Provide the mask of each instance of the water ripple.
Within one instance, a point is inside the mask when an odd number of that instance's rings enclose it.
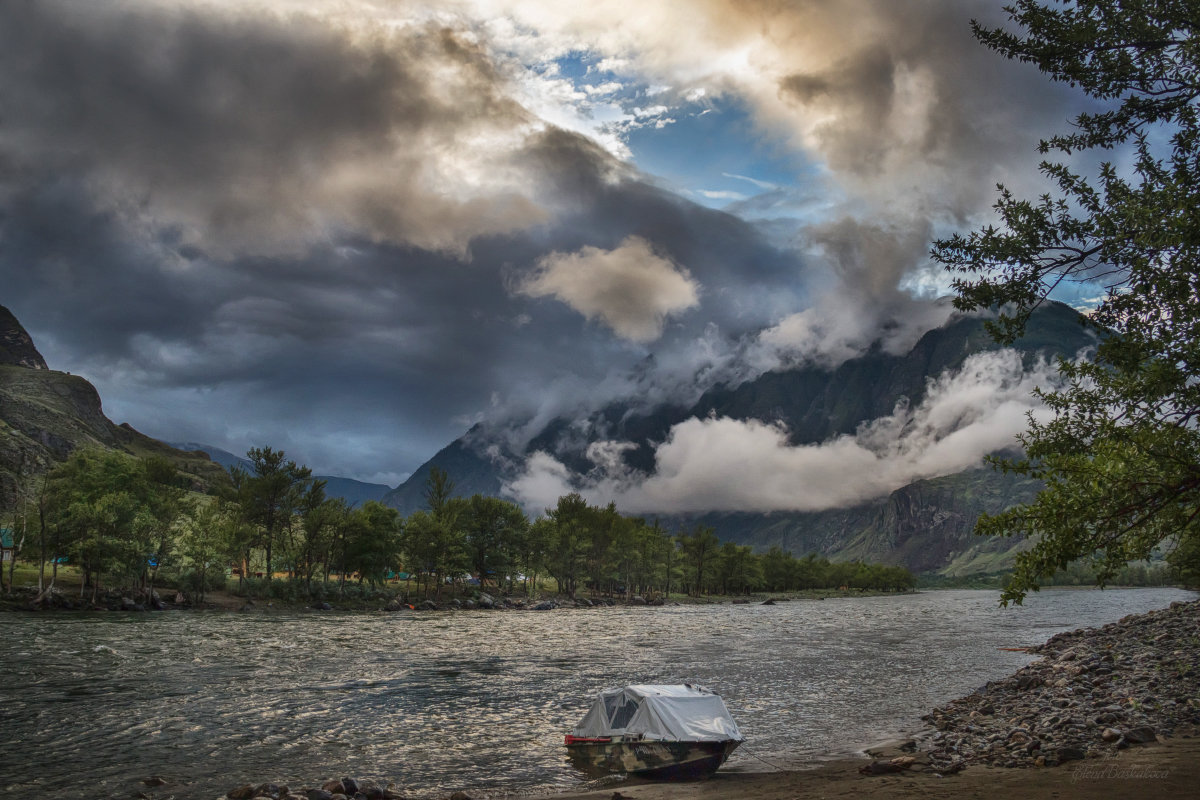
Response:
[[[850,752],[880,736],[916,726],[919,713],[1026,664],[1029,656],[997,649],[1038,643],[1057,630],[1102,623],[1190,596],[1172,589],[1121,591],[1047,591],[1020,608],[998,610],[995,592],[933,592],[903,597],[780,603],[770,607],[741,605],[560,611],[551,613],[287,614],[260,616],[209,614],[4,615],[0,620],[0,759],[0,795],[52,792],[62,798],[128,797],[148,774],[167,776],[175,798],[216,798],[237,783],[271,779],[298,785],[341,774],[394,781],[411,796],[432,796],[466,788],[474,794],[578,789],[585,780],[567,766],[560,742],[600,689],[633,682],[697,682],[721,691],[758,757],[797,767],[823,755]],[[736,752],[727,769],[754,770],[762,763]]]

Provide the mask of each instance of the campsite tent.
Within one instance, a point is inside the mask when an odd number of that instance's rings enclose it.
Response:
[[[695,742],[700,741],[744,741],[743,737],[719,695],[705,688],[689,684],[679,685],[648,685],[642,684],[607,690],[601,693],[592,707],[571,734],[575,737],[606,737],[639,734],[650,740]]]

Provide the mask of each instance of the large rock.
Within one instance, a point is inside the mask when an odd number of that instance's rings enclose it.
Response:
[[[1147,726],[1142,726],[1127,731],[1124,735],[1124,740],[1129,743],[1134,744],[1144,744],[1156,742],[1157,739],[1154,728]]]
[[[496,604],[495,599],[489,594],[481,592],[476,601],[479,608],[484,609],[494,609]]]
[[[0,365],[12,365],[41,370],[47,370],[48,366],[27,332],[13,314],[5,306],[0,306]]]

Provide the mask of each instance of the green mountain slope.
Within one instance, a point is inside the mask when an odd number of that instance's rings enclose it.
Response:
[[[39,354],[34,364],[29,351],[36,352],[28,335],[8,310],[0,308],[0,343],[27,342],[19,347],[9,346],[0,351],[0,506],[11,507],[21,486],[28,487],[32,479],[64,460],[76,449],[89,446],[120,450],[141,457],[156,455],[168,459],[182,472],[192,477],[194,487],[201,490],[227,478],[222,468],[202,453],[180,451],[142,434],[126,424],[116,425],[104,415],[100,398],[94,386],[81,377],[47,369]]]

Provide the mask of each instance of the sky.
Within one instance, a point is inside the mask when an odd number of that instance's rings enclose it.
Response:
[[[1021,193],[1038,192],[1036,141],[1064,128],[1083,100],[1029,66],[1006,61],[971,39],[969,20],[1001,25],[1000,3],[989,0],[659,0],[390,2],[386,0],[14,0],[0,4],[0,300],[26,325],[51,367],[83,375],[98,386],[108,415],[159,439],[204,442],[235,452],[268,444],[323,473],[394,485],[477,422],[519,443],[556,415],[579,415],[615,399],[686,401],[713,384],[796,363],[835,365],[877,343],[897,353],[947,318],[947,279],[927,257],[933,239],[990,221],[998,181]],[[697,419],[660,453],[664,484],[593,486],[645,507],[723,477],[691,475],[685,444],[731,432],[746,453],[776,453],[783,473],[804,454],[784,452],[771,427],[733,431]],[[560,465],[541,453],[513,485],[535,503]],[[891,481],[930,471],[913,441],[888,457],[910,464]],[[776,507],[750,492],[724,507]],[[1063,299],[1085,304],[1087,288]]]

